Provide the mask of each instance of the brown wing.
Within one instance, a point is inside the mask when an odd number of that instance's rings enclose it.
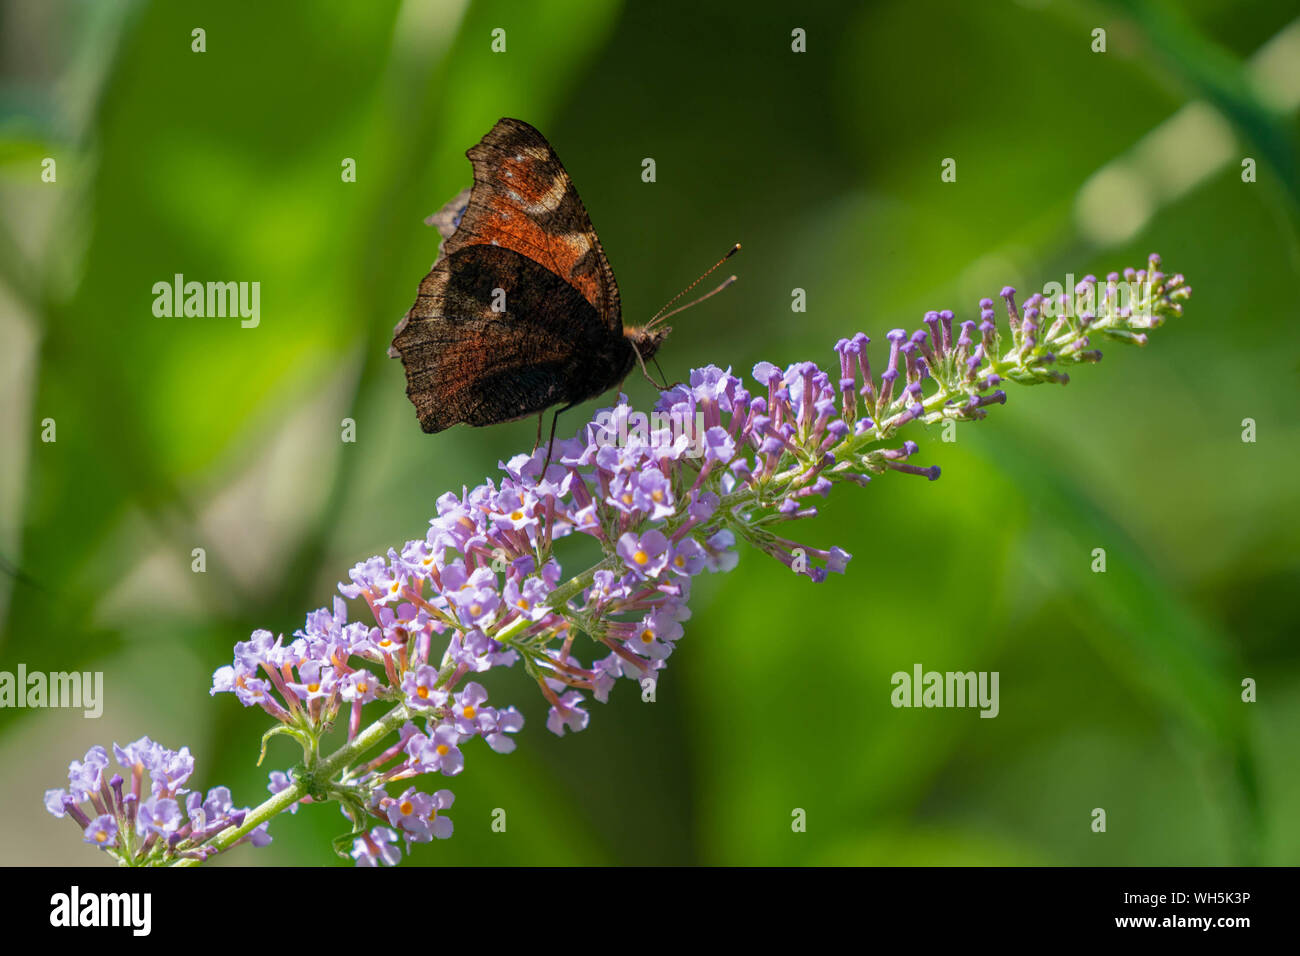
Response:
[[[471,245],[495,244],[513,250],[549,269],[579,292],[613,333],[622,335],[620,298],[616,281],[585,208],[560,159],[540,132],[523,121],[502,117],[479,143],[466,152],[472,163],[475,182],[454,232],[442,245],[442,254],[448,256]]]
[[[481,426],[519,419],[563,402],[577,402],[605,391],[625,376],[634,359],[622,336],[610,333],[594,309],[569,283],[518,252],[492,244],[464,247],[441,258],[422,282],[417,298],[393,341],[405,369],[409,394],[425,432],[437,432],[460,422]]]

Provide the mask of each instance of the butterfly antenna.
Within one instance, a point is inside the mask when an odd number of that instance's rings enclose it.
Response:
[[[666,312],[674,303],[687,294],[732,256],[741,250],[741,243],[736,243],[722,258],[703,274],[675,296],[667,303],[646,323],[645,328],[649,328],[671,315],[675,314],[703,301],[725,288],[737,279],[734,275],[711,292],[671,312]]]
[[[646,324],[646,328],[650,328],[655,324],[694,306],[708,299],[722,291],[737,281],[737,276],[733,275],[708,293],[671,311]]]

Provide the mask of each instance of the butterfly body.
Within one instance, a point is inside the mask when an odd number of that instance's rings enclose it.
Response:
[[[390,354],[403,360],[409,395],[425,432],[437,432],[458,423],[480,426],[522,419],[558,405],[567,408],[599,395],[623,381],[634,368],[654,356],[669,329],[623,329],[618,290],[612,270],[574,186],[552,148],[537,130],[519,120],[503,119],[468,153],[476,183],[429,219],[444,236],[438,259],[421,283],[415,302],[396,328]]]

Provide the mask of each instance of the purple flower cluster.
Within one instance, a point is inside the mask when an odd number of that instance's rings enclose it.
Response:
[[[375,815],[387,818],[392,826],[377,826],[359,834],[353,841],[350,854],[358,866],[395,865],[400,859],[399,834],[405,838],[408,849],[411,843],[450,838],[454,829],[452,820],[438,811],[449,809],[455,800],[451,790],[441,789],[431,794],[421,792],[412,786],[397,798],[392,798],[380,787],[373,792],[371,812]]]
[[[480,737],[494,752],[510,753],[524,717],[513,707],[492,707],[478,675],[521,662],[549,704],[546,726],[557,735],[587,727],[589,696],[603,703],[620,678],[654,683],[683,635],[694,577],[735,567],[739,538],[816,583],[845,570],[851,556],[839,547],[814,548],[777,533],[782,524],[816,515],[816,501],[840,483],[863,485],[890,471],[937,479],[940,469],[912,464],[918,444],[893,437],[908,424],[981,419],[988,406],[1005,402],[1002,382],[1066,382],[1058,366],[1099,360],[1088,336],[1102,335],[1138,344],[1191,293],[1181,277],[1163,275],[1154,256],[1146,269],[1080,282],[1073,295],[1033,295],[1017,308],[1014,289],[1003,289],[1009,336],[1004,343],[991,298],[980,301],[980,321],[956,322],[952,311],[926,312],[923,329],[890,331],[885,369],[873,376],[865,333],[839,340],[831,372],[805,361],[782,369],[763,361],[753,368],[754,393],[732,372],[709,365],[662,393],[649,416],[631,409],[623,395],[570,438],[502,462],[499,478],[440,497],[426,535],[354,566],[331,607],[312,612],[290,640],[261,629],[235,647],[233,663],[215,671],[211,692],[233,692],[245,706],[260,706],[304,746],[304,776],[272,773],[270,790],[307,800],[338,799],[354,821],[350,854],[361,866],[397,862],[402,846],[451,836],[451,791],[387,793],[390,785],[429,773],[453,777],[464,770],[467,744]],[[596,541],[604,558],[566,581],[554,552],[558,541],[577,533]],[[349,744],[331,763],[316,753],[323,734],[346,712]],[[375,757],[361,761],[373,729],[398,738]],[[377,700],[390,707],[386,716],[363,732],[362,707]],[[367,620],[352,621],[344,598],[365,604]],[[574,646],[580,633],[592,642],[593,654]]]
[[[466,743],[479,736],[496,752],[509,753],[524,719],[514,707],[493,708],[482,685],[468,677],[522,661],[549,704],[546,726],[558,735],[586,727],[588,695],[604,703],[618,679],[654,680],[682,636],[692,581],[698,573],[734,568],[737,532],[816,582],[843,570],[850,556],[840,549],[801,548],[723,505],[761,488],[784,489],[766,524],[814,515],[809,496],[826,494],[830,483],[818,473],[831,461],[823,446],[846,433],[825,395],[828,378],[809,365],[767,374],[767,397],[752,397],[737,377],[713,367],[692,372],[691,383],[665,392],[656,408],[657,430],[628,428],[633,411],[624,399],[549,453],[545,447],[503,463],[501,479],[439,499],[426,537],[357,564],[339,589],[342,597],[365,603],[370,622],[351,621],[345,600],[311,613],[290,640],[261,629],[235,647],[234,661],[214,674],[212,693],[232,692],[247,706],[257,705],[298,734],[315,740],[346,712],[351,739],[360,729],[362,707],[375,700],[402,705],[409,716],[392,747],[350,774],[348,783],[371,791],[365,810],[401,832],[408,845],[450,833],[433,824],[431,800],[411,792],[392,802],[382,787],[423,774],[454,776],[464,769]],[[553,549],[559,540],[575,533],[595,538],[606,556],[595,568],[565,584]],[[357,860],[385,860],[393,844],[382,827],[358,837],[353,849]],[[580,631],[593,639],[599,654],[582,659],[573,646]],[[801,461],[798,473],[774,480],[781,463]],[[292,781],[277,773],[269,788],[278,793]],[[394,820],[391,808],[400,803],[413,809]]]
[[[56,817],[70,817],[81,830],[85,842],[113,854],[122,864],[162,863],[181,858],[204,860],[217,851],[203,842],[225,829],[242,825],[249,808],[235,808],[227,787],[213,787],[206,796],[183,787],[193,771],[194,761],[187,747],[174,752],[144,737],[124,747],[113,744],[113,754],[120,768],[128,774],[129,780],[118,773],[106,778],[110,758],[102,745],[90,748],[83,760],[70,763],[67,789],[47,790],[44,800],[47,810]],[[261,847],[271,841],[265,822],[240,839]],[[143,788],[146,773],[150,781],[147,795]]]

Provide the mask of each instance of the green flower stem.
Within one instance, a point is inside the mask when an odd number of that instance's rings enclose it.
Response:
[[[411,717],[405,705],[399,705],[383,717],[363,730],[352,740],[321,762],[312,772],[326,780],[367,751],[379,744],[387,735],[401,727]],[[237,828],[228,828],[203,844],[220,852],[228,849],[262,823],[281,813],[298,800],[307,795],[306,785],[296,778],[290,785],[249,812],[243,824]],[[191,857],[176,861],[175,866],[193,866],[202,862]]]

